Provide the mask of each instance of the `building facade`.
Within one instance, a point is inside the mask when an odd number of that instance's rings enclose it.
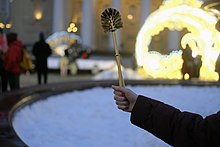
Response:
[[[38,38],[39,32],[44,32],[47,37],[55,32],[67,30],[70,24],[74,23],[77,30],[74,32],[81,37],[83,46],[96,50],[103,51],[111,51],[113,47],[113,42],[109,33],[104,33],[101,24],[100,17],[102,12],[109,7],[115,8],[120,11],[124,27],[116,31],[118,47],[122,52],[129,53],[133,53],[135,48],[136,37],[140,29],[149,15],[153,12],[158,9],[163,2],[163,0],[21,0],[0,0],[0,27],[5,27],[7,32],[12,31],[18,33],[20,39],[24,41],[25,44],[32,45]],[[179,40],[180,36],[186,32],[181,32],[165,30],[157,36],[153,36],[150,46],[151,50],[156,50],[162,53],[167,54],[164,48],[171,49],[176,49],[180,47]]]
[[[116,35],[119,49],[123,52],[128,53],[133,53],[134,51],[136,38],[137,34],[145,20],[150,13],[158,8],[161,4],[162,0],[116,0],[49,0],[21,0],[23,1],[15,0],[1,0],[1,6],[4,6],[4,12],[1,12],[1,20],[11,24],[11,28],[7,30],[7,32],[12,31],[18,33],[20,39],[24,41],[24,43],[28,45],[32,45],[38,38],[39,32],[44,32],[46,36],[48,36],[58,31],[67,30],[68,26],[73,22],[77,28],[76,34],[80,36],[82,40],[83,46],[90,48],[100,51],[111,51],[113,47],[113,43],[110,34],[104,32],[101,26],[100,16],[104,9],[109,7],[116,8],[120,13],[122,18],[123,24],[123,28],[116,31]],[[7,15],[7,19],[2,17]]]

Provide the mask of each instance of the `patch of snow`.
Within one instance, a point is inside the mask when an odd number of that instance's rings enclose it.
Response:
[[[40,100],[30,105],[28,105],[18,111],[13,119],[13,127],[22,140],[32,147],[86,147],[90,146],[95,147],[145,147],[143,146],[152,147],[170,147],[165,143],[149,133],[135,126],[130,123],[130,113],[123,112],[118,109],[113,98],[113,91],[111,88],[93,87],[95,88],[79,91],[75,91],[49,97],[43,100]],[[204,117],[217,112],[220,108],[220,87],[193,87],[171,86],[127,86],[137,93],[151,97],[176,107],[183,111],[188,111],[200,114]]]

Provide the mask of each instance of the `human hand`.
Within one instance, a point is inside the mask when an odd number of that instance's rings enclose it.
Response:
[[[119,86],[116,86],[112,85],[112,87],[114,91],[114,98],[119,109],[120,109],[127,112],[131,112],[136,102],[138,95],[131,90],[127,88]]]

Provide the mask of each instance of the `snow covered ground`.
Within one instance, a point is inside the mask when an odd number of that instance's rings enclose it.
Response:
[[[18,135],[31,147],[110,147],[166,147],[170,146],[158,139],[149,133],[135,126],[130,123],[130,114],[122,111],[118,110],[113,99],[113,90],[110,88],[94,87],[94,88],[81,91],[75,91],[50,97],[45,100],[41,100],[25,107],[16,113],[16,115],[13,120],[13,125]],[[178,108],[183,111],[189,111],[201,114],[204,117],[220,110],[220,87],[184,87],[176,85],[177,86],[128,86],[136,92],[162,101]]]
[[[109,80],[114,79],[118,79],[118,69],[116,64],[115,63],[112,67],[112,68],[107,69],[97,74],[93,77],[93,80],[104,80],[111,79]],[[137,73],[138,72],[130,68],[124,68],[122,65],[121,67],[123,78],[124,79],[131,79],[140,80],[145,79]]]

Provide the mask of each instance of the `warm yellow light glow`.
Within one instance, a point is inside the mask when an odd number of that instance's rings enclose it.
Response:
[[[72,30],[74,33],[77,32],[78,28],[76,27],[75,26]]]
[[[75,25],[76,24],[72,23],[70,25],[71,28],[75,27]]]
[[[35,13],[35,19],[37,20],[41,20],[43,15],[42,16],[42,11],[40,11],[36,10]]]
[[[197,52],[193,50],[192,53],[192,57],[194,58],[199,54]]]
[[[190,78],[189,74],[187,72],[184,76],[184,79],[187,80]]]
[[[73,23],[70,23],[69,27],[67,28],[67,32],[71,33],[72,31],[74,33],[78,31],[78,29],[75,24],[76,23],[71,22]]]
[[[138,66],[143,68],[145,72],[148,77],[159,78],[179,79],[182,77],[181,72],[182,64],[182,60],[181,53],[177,52],[174,52],[167,56],[163,56],[158,53],[155,55],[148,51],[148,47],[151,41],[153,36],[157,35],[166,28],[172,31],[173,30],[181,31],[184,27],[191,32],[184,35],[181,40],[181,45],[184,50],[187,43],[192,50],[193,56],[195,57],[198,55],[202,56],[202,66],[200,70],[200,80],[212,80],[216,81],[218,78],[218,76],[214,69],[217,56],[220,51],[220,36],[219,32],[215,29],[215,25],[217,22],[217,18],[213,13],[207,12],[201,9],[203,2],[198,0],[166,0],[163,4],[158,10],[153,12],[147,19],[138,34],[136,44],[136,57]],[[159,64],[159,68],[151,68],[153,63],[160,63]],[[150,56],[157,56],[153,58]]]
[[[67,33],[68,31],[70,33],[72,30],[69,26],[67,29]]]
[[[2,23],[0,23],[0,28],[4,28],[6,26]]]
[[[12,25],[10,24],[6,24],[6,28],[8,29],[12,27]]]
[[[205,6],[204,9],[207,11],[209,11],[217,15],[218,17],[220,14],[220,12],[218,10],[218,6],[220,6],[220,2],[216,2],[218,1],[211,3]]]
[[[132,20],[133,19],[133,15],[129,14],[128,16],[127,14],[127,18],[130,20]]]
[[[180,51],[178,52],[174,52],[167,56],[168,55],[162,55],[156,52],[150,52],[145,56],[144,61],[145,63],[149,63],[147,64],[143,64],[143,68],[145,72],[146,75],[144,76],[147,78],[161,78],[172,79],[173,75],[177,77],[177,79],[181,79],[182,76],[181,75],[180,69],[179,69],[183,62],[181,58],[181,56],[182,52]]]

